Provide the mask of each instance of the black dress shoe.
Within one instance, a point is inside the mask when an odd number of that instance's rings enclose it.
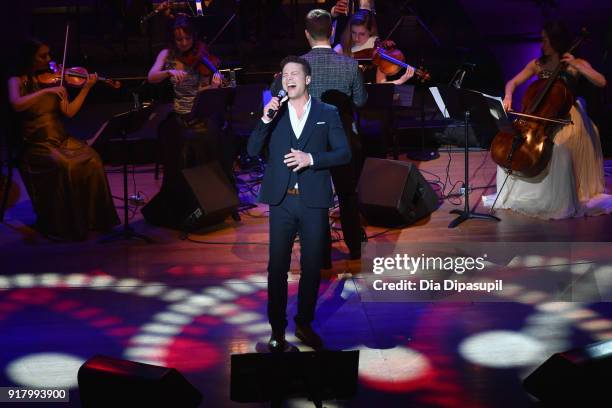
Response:
[[[284,331],[274,331],[273,329],[271,337],[268,343],[268,347],[270,352],[276,353],[277,352],[284,352],[287,344]]]
[[[316,351],[320,351],[324,349],[323,342],[319,335],[314,331],[310,325],[303,325],[297,324],[295,332],[296,337],[302,341],[306,345],[312,348]]]
[[[240,222],[241,220],[241,219],[240,215],[238,211],[233,211],[231,215],[232,219],[237,222]]]

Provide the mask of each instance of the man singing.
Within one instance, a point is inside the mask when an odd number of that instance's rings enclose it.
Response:
[[[288,347],[285,339],[287,294],[287,281],[293,243],[297,234],[300,240],[301,255],[300,259],[301,271],[298,294],[298,311],[295,317],[296,329],[295,334],[302,342],[316,350],[323,350],[323,342],[311,326],[314,316],[320,281],[323,254],[327,241],[328,210],[333,204],[330,171],[331,167],[348,163],[352,155],[336,108],[310,97],[308,89],[311,79],[311,67],[303,58],[291,56],[282,60],[282,85],[288,96],[288,103],[282,106],[278,98],[274,98],[264,107],[262,119],[253,131],[248,142],[248,153],[252,156],[258,155],[266,143],[269,148],[269,160],[260,192],[259,201],[270,206],[269,226],[270,240],[268,271],[268,316],[273,332],[268,346],[272,352],[283,351]]]

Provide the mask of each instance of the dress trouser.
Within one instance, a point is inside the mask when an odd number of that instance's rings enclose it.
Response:
[[[357,185],[363,166],[363,155],[359,136],[353,132],[349,132],[349,144],[351,148],[352,155],[349,163],[345,165],[330,168],[335,191],[338,197],[341,224],[344,240],[349,250],[351,257],[355,258],[359,258],[361,254],[362,231],[360,215],[358,205]],[[331,233],[328,226],[328,244],[324,251],[324,264],[331,265]]]
[[[327,242],[326,238],[327,230],[328,208],[310,208],[304,205],[299,195],[293,195],[287,194],[280,204],[275,206],[270,206],[270,242],[268,272],[268,317],[273,330],[284,330],[287,325],[286,310],[288,295],[288,286],[287,279],[290,266],[292,247],[297,234],[300,239],[301,254],[300,259],[301,273],[298,292],[298,310],[294,320],[298,324],[308,324],[314,320],[314,316],[320,282],[320,272],[322,265],[323,251]]]

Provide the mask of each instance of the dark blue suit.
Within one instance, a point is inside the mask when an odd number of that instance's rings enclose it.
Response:
[[[308,117],[299,140],[294,134],[286,105],[280,110],[274,120],[268,124],[260,121],[249,138],[247,149],[251,156],[258,155],[267,143],[269,150],[269,158],[259,196],[259,201],[270,205],[270,243],[268,273],[268,316],[273,329],[280,330],[286,328],[287,276],[290,266],[292,246],[297,233],[300,237],[301,256],[300,261],[302,274],[300,279],[298,297],[298,312],[294,320],[300,324],[308,324],[313,320],[319,286],[323,254],[327,241],[328,210],[333,204],[330,167],[347,163],[352,155],[336,108],[321,102],[313,97]],[[295,173],[284,163],[284,157],[292,148],[312,154],[314,165]],[[299,186],[299,195],[287,195],[287,190],[297,182]]]

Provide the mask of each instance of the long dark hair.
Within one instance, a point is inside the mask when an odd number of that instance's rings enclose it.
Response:
[[[47,44],[35,38],[31,38],[24,41],[17,50],[14,61],[13,75],[17,76],[21,76],[25,75],[29,76],[33,75],[34,61],[36,54],[40,48]]]
[[[553,20],[545,23],[542,29],[548,36],[550,44],[554,51],[558,53],[560,57],[570,49],[573,38],[572,34],[568,27],[562,22],[557,20]],[[548,57],[542,54],[539,60],[542,64],[548,62]]]

